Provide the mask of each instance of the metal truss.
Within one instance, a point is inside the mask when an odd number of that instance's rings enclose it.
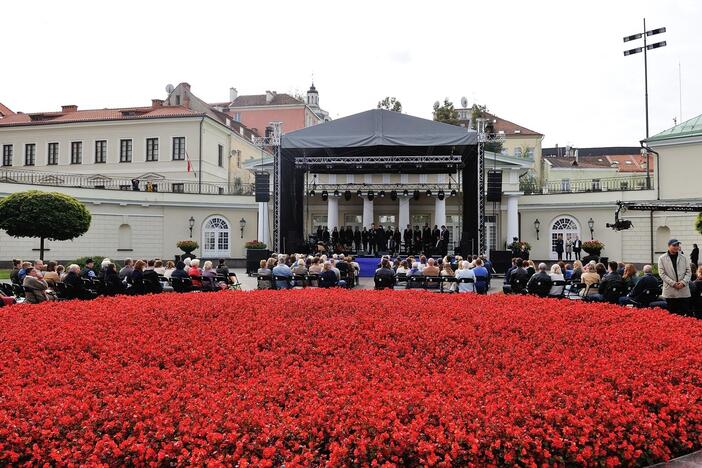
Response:
[[[637,211],[655,211],[678,212],[702,212],[702,203],[653,203],[631,202],[618,202],[619,205],[626,210]]]
[[[431,165],[440,164],[461,164],[461,155],[435,155],[425,156],[369,156],[335,157],[330,156],[318,157],[295,157],[295,164],[302,167],[315,166],[356,166],[405,164]]]
[[[479,133],[478,154],[478,192],[476,195],[478,198],[478,236],[479,234],[478,244],[479,254],[484,254],[486,250],[485,210],[486,209],[485,186],[485,154],[484,145],[486,141],[495,141],[493,140],[485,140],[485,133]]]
[[[404,190],[408,192],[407,196],[413,196],[413,191],[418,190],[424,193],[428,190],[431,190],[433,196],[437,195],[439,190],[443,191],[447,198],[453,191],[460,193],[459,187],[455,184],[447,183],[422,183],[410,184],[406,183],[388,184],[347,183],[346,183],[338,183],[334,184],[308,184],[308,190],[314,190],[317,195],[326,190],[329,196],[333,196],[334,192],[338,192],[338,196],[342,196],[346,190],[351,191],[354,196],[360,191],[364,196],[371,190],[376,196],[383,190],[388,197],[391,191],[395,191],[398,196],[404,196]]]
[[[503,133],[478,133],[479,142],[486,143],[490,142],[499,143],[503,143],[506,139],[505,134]]]

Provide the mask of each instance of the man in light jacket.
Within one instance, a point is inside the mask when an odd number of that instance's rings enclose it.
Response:
[[[685,316],[688,312],[688,305],[691,294],[689,286],[689,282],[691,278],[691,271],[690,264],[686,256],[680,253],[681,247],[680,242],[676,239],[670,239],[668,242],[668,251],[659,258],[658,263],[658,272],[663,282],[662,295],[666,300],[669,312]]]

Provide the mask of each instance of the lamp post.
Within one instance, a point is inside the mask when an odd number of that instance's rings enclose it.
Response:
[[[240,227],[241,237],[243,240],[243,235],[245,227],[247,223],[247,222],[243,217],[239,222]]]
[[[539,240],[540,224],[540,222],[537,217],[534,222],[534,226],[536,233],[537,240]]]
[[[587,223],[591,234],[591,240],[594,240],[594,220],[591,218],[590,218]]]
[[[195,221],[194,217],[191,216],[189,219],[189,230],[190,238],[192,238],[194,223],[195,225]]]
[[[643,38],[643,47],[638,47],[624,51],[624,56],[627,56],[643,52],[644,56],[644,70],[645,92],[645,111],[646,133],[646,140],[649,136],[649,121],[648,90],[647,67],[647,51],[663,47],[667,45],[666,41],[663,41],[652,44],[647,44],[647,37],[667,32],[665,27],[663,27],[646,31],[646,21],[644,17],[643,22],[643,32],[624,37],[622,41],[626,42]],[[647,166],[647,189],[651,188],[650,172]]]

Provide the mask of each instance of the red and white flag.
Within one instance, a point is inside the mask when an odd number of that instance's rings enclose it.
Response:
[[[186,169],[188,173],[193,172],[193,174],[196,178],[197,176],[195,173],[188,154],[186,150],[185,152],[186,160]]]

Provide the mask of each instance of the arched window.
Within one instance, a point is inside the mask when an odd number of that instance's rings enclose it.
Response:
[[[132,250],[132,230],[129,224],[121,224],[118,229],[118,250]]]
[[[665,226],[659,226],[656,231],[656,252],[661,253],[666,252],[668,247],[667,244],[668,241],[671,237],[671,232],[669,227]]]
[[[228,222],[223,216],[212,216],[205,221],[203,229],[202,257],[230,257],[230,227]]]
[[[563,215],[555,218],[551,224],[550,235],[550,259],[557,259],[557,254],[555,251],[555,242],[561,235],[563,240],[564,244],[569,240],[572,242],[575,238],[580,236],[580,228],[577,220],[573,217],[567,215]]]

